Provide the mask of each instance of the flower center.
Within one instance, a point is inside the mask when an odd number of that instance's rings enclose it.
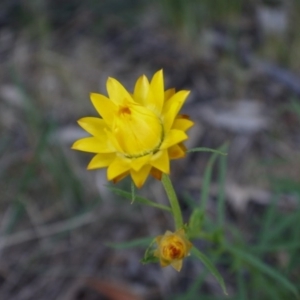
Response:
[[[170,260],[179,259],[184,257],[184,245],[179,241],[172,241],[172,242],[165,245],[162,249],[162,254],[165,259]]]
[[[163,127],[160,118],[152,111],[136,103],[124,101],[124,103],[120,106],[113,123],[113,133],[121,149],[124,156],[130,158],[137,158],[158,151],[164,137]]]
[[[129,116],[131,113],[131,112],[130,108],[125,106],[126,107],[120,107],[119,114],[122,115],[128,114]]]

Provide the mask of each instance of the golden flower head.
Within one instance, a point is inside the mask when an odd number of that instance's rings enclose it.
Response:
[[[166,267],[166,266],[170,265],[179,272],[182,267],[182,262],[185,257],[189,255],[189,252],[193,244],[186,238],[184,229],[181,229],[175,232],[166,231],[164,235],[159,236],[155,239],[158,246],[153,255],[160,259],[160,263],[162,267]]]
[[[145,75],[141,76],[136,82],[133,94],[129,93],[117,79],[108,78],[107,85],[108,98],[101,94],[92,93],[90,97],[95,108],[102,118],[90,117],[83,118],[78,121],[79,125],[93,136],[78,140],[73,144],[72,149],[88,152],[96,154],[89,163],[87,169],[108,168],[107,173],[108,180],[116,182],[131,174],[132,179],[137,187],[142,187],[149,174],[160,180],[163,173],[169,174],[170,168],[170,160],[185,157],[186,149],[182,142],[188,138],[185,132],[194,124],[187,116],[178,114],[190,91],[183,90],[175,93],[175,89],[164,90],[163,70],[157,71],[150,82]]]

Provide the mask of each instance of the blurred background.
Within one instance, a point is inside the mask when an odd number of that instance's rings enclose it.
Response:
[[[295,299],[292,291],[300,288],[300,212],[299,208],[300,190],[300,2],[296,0],[123,0],[0,0],[0,262],[0,299],[43,300],[60,299],[65,300],[206,299]],[[192,90],[184,110],[197,124],[190,130],[189,147],[220,147],[225,141],[229,143],[225,184],[220,197],[218,181],[219,169],[212,166],[209,153],[194,153],[179,161],[172,162],[172,178],[178,192],[186,222],[194,204],[199,202],[205,168],[210,162],[212,178],[208,198],[207,215],[213,224],[219,197],[225,198],[224,229],[227,241],[240,249],[234,254],[220,253],[213,243],[201,242],[195,245],[210,258],[224,277],[229,294],[226,298],[215,280],[200,262],[187,258],[180,274],[169,268],[161,269],[158,264],[141,265],[140,260],[148,243],[140,242],[146,237],[153,237],[173,228],[172,219],[166,213],[137,204],[115,195],[108,189],[105,170],[87,171],[86,166],[92,155],[69,150],[72,143],[86,134],[75,123],[80,117],[97,115],[89,99],[89,92],[106,93],[105,84],[108,76],[117,78],[131,91],[139,75],[151,76],[163,67],[166,86]],[[137,193],[165,205],[167,200],[160,183],[148,178],[147,185]],[[130,190],[130,180],[124,180],[116,187]],[[244,248],[248,254],[239,255]]]

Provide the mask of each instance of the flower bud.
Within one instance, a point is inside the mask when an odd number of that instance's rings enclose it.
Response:
[[[168,231],[163,235],[159,236],[155,239],[158,246],[153,255],[160,259],[160,265],[163,267],[170,265],[179,272],[182,267],[182,261],[185,257],[189,255],[189,252],[192,246],[192,244],[186,237],[184,229],[181,229],[173,233],[174,232]]]

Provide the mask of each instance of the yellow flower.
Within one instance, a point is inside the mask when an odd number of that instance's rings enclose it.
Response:
[[[92,93],[90,97],[95,108],[102,118],[88,117],[83,118],[78,121],[79,125],[93,136],[78,140],[73,144],[72,149],[88,152],[96,154],[89,163],[88,169],[107,168],[107,178],[115,183],[130,174],[137,187],[142,187],[149,174],[160,180],[163,173],[170,174],[170,160],[185,157],[186,149],[182,142],[188,138],[185,132],[194,124],[187,116],[178,114],[190,91],[183,90],[175,93],[175,89],[164,90],[163,70],[159,70],[152,78],[150,83],[144,74],[136,82],[133,94],[129,93],[117,79],[108,78],[106,88],[107,86],[108,97],[101,94]]]
[[[160,259],[160,265],[163,267],[170,265],[179,272],[182,267],[182,262],[185,257],[189,255],[189,252],[193,244],[186,238],[185,233],[183,228],[175,232],[166,231],[164,235],[159,236],[155,239],[158,246],[153,255]]]

